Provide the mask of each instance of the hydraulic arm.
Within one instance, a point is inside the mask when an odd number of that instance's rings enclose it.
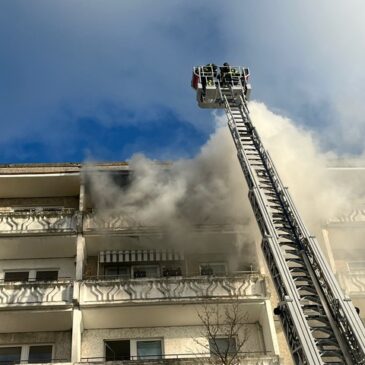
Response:
[[[315,238],[311,236],[304,224],[268,153],[264,148],[260,138],[250,118],[247,102],[251,89],[248,83],[249,69],[241,67],[232,67],[227,64],[220,67],[212,65],[200,66],[193,69],[192,87],[197,91],[198,106],[205,108],[220,108],[225,110],[228,120],[228,125],[236,147],[238,156],[249,190],[248,194],[262,237],[262,249],[270,272],[280,299],[279,305],[275,312],[280,317],[295,364],[365,364],[365,329],[350,299],[344,295],[324,257]]]

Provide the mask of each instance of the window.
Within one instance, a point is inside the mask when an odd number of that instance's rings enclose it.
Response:
[[[16,206],[18,207],[13,207],[13,211],[16,212],[35,212],[50,211],[54,211],[58,212],[64,210],[64,207],[62,206]]]
[[[0,364],[5,365],[17,363],[20,363],[21,357],[21,347],[0,347]]]
[[[203,275],[208,275],[225,276],[226,274],[226,264],[224,263],[205,263],[200,265],[200,274]]]
[[[105,341],[105,361],[123,360],[150,359],[160,359],[162,356],[162,339],[150,339],[136,340],[109,340]]]
[[[130,341],[128,340],[122,340],[118,341],[105,341],[105,361],[124,360],[129,360],[130,358]]]
[[[129,271],[129,267],[116,264],[114,265],[108,265],[104,267],[104,274],[106,277],[113,278],[126,278],[126,279],[130,277]]]
[[[165,277],[176,276],[180,276],[182,275],[182,271],[180,267],[165,267],[164,269],[163,267],[162,275]]]
[[[52,362],[52,345],[35,345],[29,347],[29,350],[28,363],[48,363]]]
[[[140,265],[136,266],[133,266],[133,277],[136,278],[152,278],[159,277],[159,267],[156,265]]]
[[[162,351],[161,340],[144,340],[142,341],[137,341],[137,353],[138,359],[143,359],[141,360],[150,359],[160,359],[162,356]]]
[[[209,339],[209,343],[210,351],[211,355],[226,354],[226,353],[231,354],[235,353],[236,351],[236,341],[234,337],[230,338],[224,337],[218,338],[220,337],[213,339]]]
[[[5,272],[4,281],[5,282],[11,282],[24,281],[28,281],[29,273],[28,271],[8,271],[10,272]]]
[[[41,344],[43,345],[29,345],[6,347],[0,347],[0,365],[10,365],[22,363],[48,363],[52,362],[52,358],[53,346],[48,344],[48,345]]]
[[[58,271],[37,271],[36,274],[36,281],[56,281],[58,278]]]
[[[11,271],[5,272],[4,278],[4,282],[31,281],[31,282],[38,281],[56,281],[58,278],[58,270],[38,270],[40,271],[33,270],[30,270],[26,271]]]

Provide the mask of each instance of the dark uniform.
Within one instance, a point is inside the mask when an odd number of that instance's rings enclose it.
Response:
[[[222,85],[226,85],[227,83],[231,81],[231,68],[227,62],[225,62],[220,68],[220,77],[221,83]]]

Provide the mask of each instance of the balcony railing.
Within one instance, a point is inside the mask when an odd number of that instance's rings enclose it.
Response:
[[[95,232],[114,231],[122,233],[125,232],[127,233],[134,232],[141,234],[146,233],[146,234],[161,233],[161,227],[159,226],[147,225],[142,222],[137,221],[129,216],[120,214],[108,215],[97,214],[94,212],[89,212],[83,214],[83,232]],[[241,233],[246,231],[244,225],[216,223],[217,224],[196,224],[191,227],[193,231],[200,232],[207,232],[205,231],[221,233]]]
[[[81,358],[81,364],[98,364],[108,362],[108,364],[112,363],[120,365],[131,365],[147,363],[153,365],[167,364],[170,365],[176,364],[183,365],[194,365],[198,364],[202,365],[207,364],[218,363],[206,353],[202,354],[188,353],[190,354],[167,354],[158,356],[130,356],[129,360],[108,360],[104,357],[87,357]],[[267,352],[241,352],[237,354],[237,359],[240,364],[249,365],[278,365],[280,364],[278,356]]]
[[[88,305],[89,304],[123,303],[136,302],[166,301],[173,299],[184,301],[212,298],[224,298],[228,299],[232,298],[245,299],[262,299],[267,297],[265,276],[258,274],[242,274],[237,276],[211,277],[179,277],[157,278],[150,278],[123,280],[124,279],[104,280],[86,280],[81,283],[80,292],[81,296],[80,304]]]
[[[10,307],[27,306],[31,305],[36,306],[49,306],[70,305],[72,301],[72,290],[73,286],[71,281],[57,280],[59,281],[45,282],[10,282],[0,283],[0,307]]]
[[[39,361],[31,360],[33,361],[25,360],[16,361],[14,360],[0,360],[0,365],[8,365],[27,364],[43,364],[41,365],[50,364],[54,364],[52,365],[60,364],[65,365],[68,363],[70,363],[70,360],[66,359],[52,359],[48,362],[49,361],[45,362],[40,360]]]
[[[365,271],[361,271],[359,272],[355,272],[339,273],[338,275],[340,284],[349,295],[358,296],[364,296],[365,298]]]
[[[88,232],[97,232],[112,231],[127,232],[134,231],[140,233],[146,232],[147,233],[156,232],[160,232],[161,228],[154,226],[150,226],[144,225],[138,222],[127,216],[119,214],[117,215],[109,215],[105,216],[97,214],[91,212],[89,213],[85,213],[83,217],[83,231]]]
[[[74,209],[64,209],[57,211],[32,211],[0,212],[0,235],[24,234],[55,233],[75,233],[77,230],[77,215]]]

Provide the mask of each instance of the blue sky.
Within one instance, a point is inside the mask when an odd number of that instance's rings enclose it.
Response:
[[[152,158],[168,160],[195,155],[214,129],[213,115],[208,111],[198,109],[190,83],[192,65],[211,62],[249,65],[251,69],[254,99],[261,101],[274,111],[291,118],[298,124],[311,130],[317,136],[322,149],[345,154],[363,153],[365,80],[365,28],[363,24],[365,4],[362,0],[284,1],[238,1],[154,0],[67,0],[59,1],[27,0],[1,0],[0,5],[0,69],[1,163],[83,161],[87,159],[107,161],[128,159],[133,153],[142,152]]]

